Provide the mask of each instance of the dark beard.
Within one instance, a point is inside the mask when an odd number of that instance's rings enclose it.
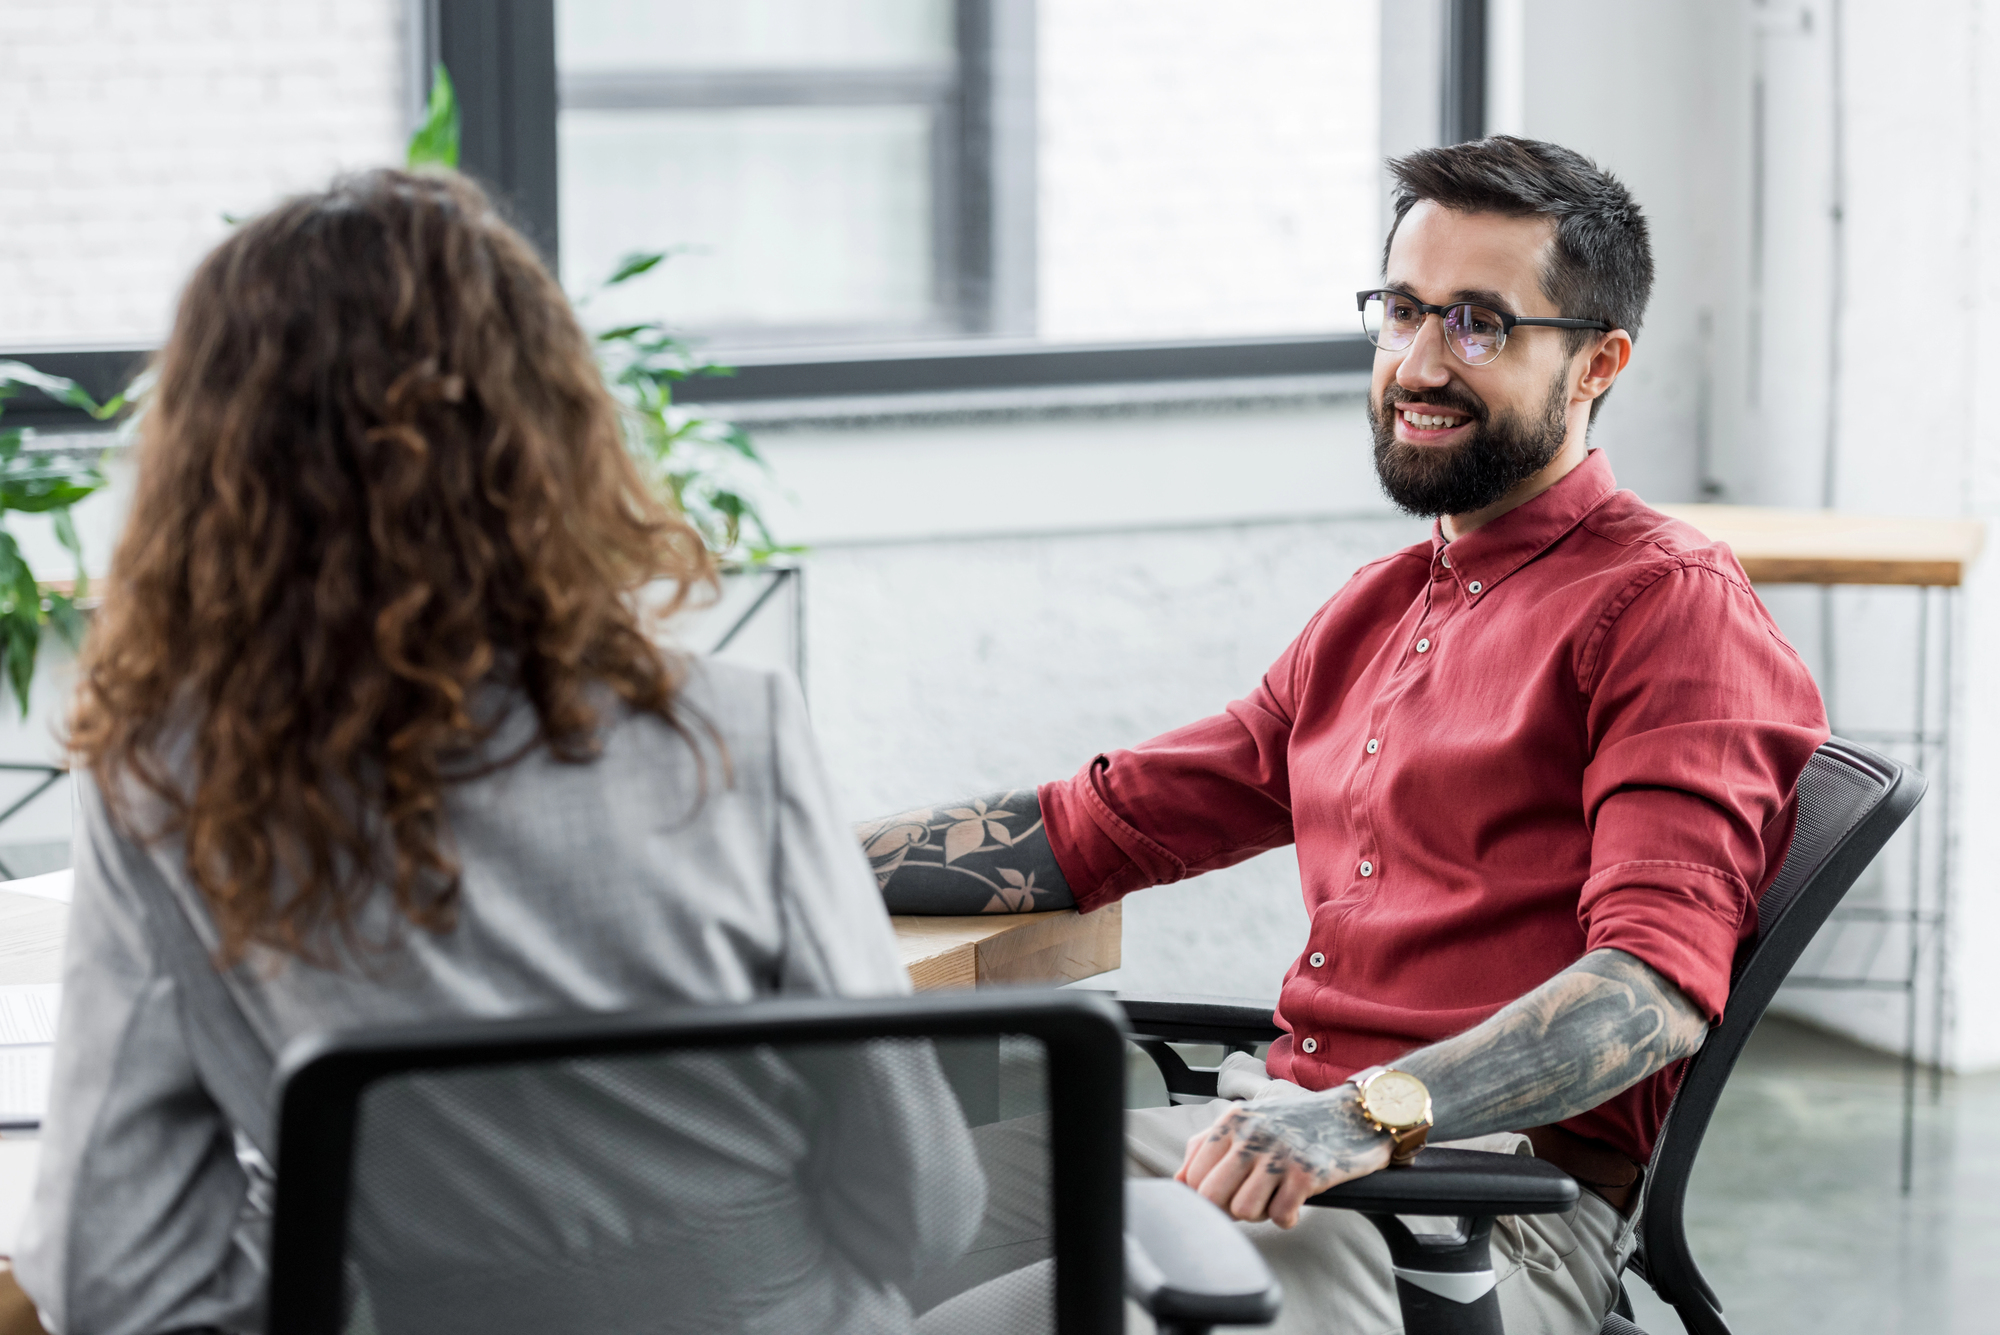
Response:
[[[1374,459],[1379,482],[1388,498],[1405,513],[1422,517],[1467,514],[1487,507],[1553,461],[1566,439],[1567,376],[1559,375],[1553,381],[1539,420],[1529,421],[1515,414],[1492,415],[1483,402],[1456,384],[1416,396],[1391,383],[1380,405],[1370,401],[1368,412],[1374,438]],[[1414,400],[1467,413],[1474,424],[1467,440],[1449,448],[1415,446],[1397,442],[1393,432],[1398,403]]]

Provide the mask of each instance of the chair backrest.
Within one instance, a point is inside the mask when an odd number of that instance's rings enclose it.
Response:
[[[868,1000],[777,1000],[746,1005],[376,1028],[305,1040],[281,1061],[268,1323],[270,1335],[505,1335],[510,1331],[893,1331],[999,1274],[1042,1262],[1040,1296],[1062,1333],[1112,1329],[1122,1316],[1123,1017],[1102,997],[1044,991]]]
[[[1781,872],[1760,899],[1755,944],[1737,964],[1725,1013],[1687,1069],[1652,1156],[1641,1235],[1641,1263],[1648,1282],[1678,1312],[1693,1335],[1727,1335],[1718,1300],[1695,1264],[1683,1230],[1685,1197],[1692,1166],[1723,1089],[1747,1041],[1794,964],[1848,890],[1916,806],[1927,786],[1921,773],[1851,742],[1833,737],[1810,758],[1797,786],[1797,823]]]

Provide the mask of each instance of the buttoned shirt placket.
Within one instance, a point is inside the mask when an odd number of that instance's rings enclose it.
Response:
[[[1368,706],[1366,738],[1355,761],[1348,788],[1357,852],[1344,886],[1323,927],[1313,932],[1306,962],[1317,982],[1339,958],[1339,941],[1344,921],[1365,899],[1387,893],[1394,870],[1383,863],[1375,816],[1375,790],[1380,758],[1394,743],[1394,718],[1398,707],[1431,669],[1449,626],[1482,591],[1460,586],[1461,573],[1453,570],[1448,545],[1436,538],[1430,576],[1417,609],[1416,623],[1404,636],[1398,664]],[[1301,1052],[1316,1057],[1318,1042],[1307,1034],[1298,1040]]]

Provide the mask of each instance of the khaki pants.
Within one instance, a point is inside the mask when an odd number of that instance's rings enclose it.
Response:
[[[1043,1119],[1037,1117],[975,1129],[974,1135],[992,1192],[986,1227],[942,1290],[959,1295],[934,1307],[916,1293],[920,1335],[1017,1335],[1050,1328],[1053,1273],[1048,1251]],[[1633,1224],[1587,1190],[1567,1214],[1500,1218],[1492,1232],[1492,1253],[1503,1320],[1509,1335],[1595,1335],[1617,1292],[1618,1275],[1634,1244]],[[1265,1330],[1286,1335],[1393,1335],[1403,1330],[1388,1251],[1374,1226],[1354,1211],[1309,1207],[1292,1231],[1266,1223],[1241,1225],[1284,1288],[1280,1319]],[[1170,1176],[1180,1168],[1187,1138],[1208,1127],[1228,1100],[1131,1111],[1127,1115],[1127,1169],[1130,1176]],[[1469,1148],[1528,1153],[1525,1136],[1504,1135],[1457,1143]],[[1127,1335],[1153,1332],[1151,1320],[1128,1303]]]

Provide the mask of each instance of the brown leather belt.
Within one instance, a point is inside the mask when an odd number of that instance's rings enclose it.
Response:
[[[1612,1205],[1622,1215],[1628,1215],[1637,1198],[1643,1174],[1642,1166],[1622,1153],[1600,1142],[1553,1124],[1529,1128],[1522,1132],[1530,1141],[1537,1157],[1557,1166]]]

